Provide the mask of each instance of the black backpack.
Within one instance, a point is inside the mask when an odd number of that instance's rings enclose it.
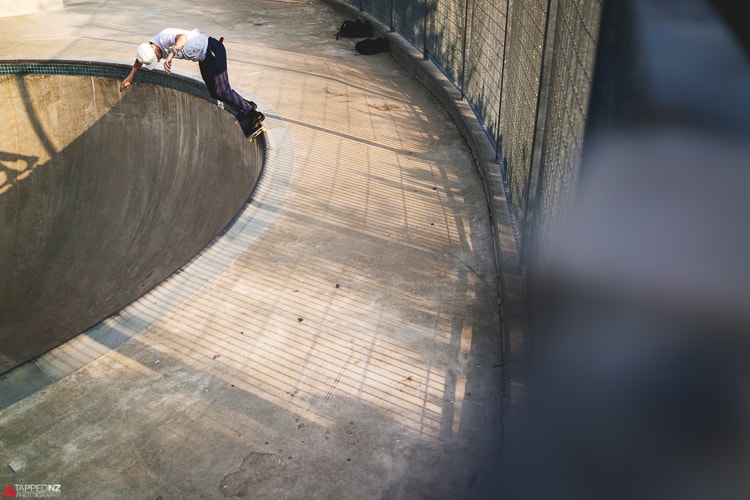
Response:
[[[366,55],[370,55],[389,51],[389,43],[387,39],[382,37],[376,39],[370,38],[360,41],[355,44],[355,50],[361,54]]]
[[[370,22],[361,16],[358,16],[353,19],[344,21],[336,35],[337,41],[340,37],[359,38],[365,38],[373,35],[373,28]]]

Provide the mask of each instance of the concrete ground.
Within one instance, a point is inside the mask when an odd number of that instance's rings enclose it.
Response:
[[[209,35],[226,37],[231,84],[257,101],[269,117],[268,154],[285,158],[280,171],[267,170],[242,223],[255,230],[252,242],[242,245],[187,293],[178,280],[154,292],[182,297],[147,322],[129,340],[0,413],[0,484],[61,484],[62,498],[490,498],[501,444],[500,339],[496,274],[485,195],[470,152],[443,108],[409,73],[387,55],[357,56],[352,41],[333,39],[343,16],[320,2],[300,0],[217,1],[204,8],[182,0],[168,4],[140,1],[67,1],[63,10],[0,20],[0,58],[59,58],[131,63],[136,45],[167,26],[198,28]],[[197,64],[179,60],[176,72],[199,78]],[[151,294],[131,316],[157,302]],[[199,268],[204,254],[185,269]]]

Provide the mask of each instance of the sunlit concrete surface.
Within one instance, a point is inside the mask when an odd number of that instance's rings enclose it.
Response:
[[[136,45],[167,26],[198,27],[210,36],[225,36],[231,84],[252,94],[269,117],[268,154],[285,156],[278,170],[264,172],[258,191],[230,231],[165,284],[101,326],[111,333],[84,337],[77,348],[48,355],[45,362],[61,362],[89,350],[102,355],[64,377],[65,367],[49,376],[59,380],[0,412],[0,484],[60,483],[64,498],[483,498],[491,495],[500,447],[501,356],[496,275],[485,194],[467,145],[437,101],[388,55],[356,56],[352,40],[334,40],[343,17],[328,7],[310,1],[221,1],[201,7],[185,2],[159,4],[136,2],[67,2],[63,10],[0,20],[0,58],[59,58],[131,63]],[[175,71],[198,79],[198,64],[178,60]],[[106,335],[127,337],[129,341],[106,347]]]
[[[41,12],[49,10],[58,10],[63,8],[63,0],[29,0],[22,2],[11,0],[0,0],[0,17],[11,17],[15,16],[26,15],[37,12]]]

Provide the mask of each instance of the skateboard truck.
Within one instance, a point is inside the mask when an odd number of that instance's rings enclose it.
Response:
[[[254,143],[256,138],[260,135],[266,131],[265,127],[261,126],[249,135],[248,134],[247,138],[250,143]]]

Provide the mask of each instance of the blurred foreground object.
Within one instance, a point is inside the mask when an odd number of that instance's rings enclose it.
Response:
[[[673,131],[623,137],[602,143],[587,159],[596,165],[580,183],[576,204],[546,265],[537,269],[532,325],[533,374],[526,420],[513,429],[508,450],[519,478],[515,498],[562,499],[750,498],[750,286],[750,150],[745,143]]]
[[[623,94],[629,97],[625,122],[612,123],[625,116],[597,112],[601,130],[590,130],[573,203],[544,255],[530,265],[530,334],[532,365],[526,409],[511,423],[503,467],[504,499],[750,499],[750,308],[750,70],[746,55],[706,2],[636,1],[614,3],[627,8],[635,37],[633,81]]]

